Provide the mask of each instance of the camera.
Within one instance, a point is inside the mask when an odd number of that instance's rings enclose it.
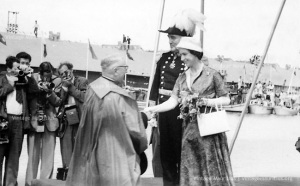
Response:
[[[15,70],[11,71],[11,75],[17,77],[18,79],[19,80],[15,82],[19,84],[19,85],[27,83],[26,82],[25,76],[28,75],[23,71],[19,69],[13,69]]]
[[[64,70],[63,76],[63,80],[70,80],[72,78],[71,73],[71,71],[67,70],[65,72]]]
[[[33,73],[29,72],[26,72],[21,70],[18,72],[18,76],[16,76],[20,79],[22,79],[26,77],[24,76],[28,76],[28,75]]]
[[[8,121],[6,119],[2,118],[0,120],[0,144],[2,144],[9,143],[8,134]]]
[[[47,119],[47,117],[42,106],[39,106],[37,112],[37,117],[38,125],[44,125],[44,123]]]
[[[13,71],[11,71],[12,75],[18,78],[18,79],[17,83],[22,84],[26,83],[27,82],[25,78],[27,76],[33,73],[33,69],[29,68],[20,68],[20,67],[16,69],[13,69]]]
[[[38,124],[36,128],[36,132],[44,132],[45,128],[44,130],[45,126],[45,122],[47,119],[47,117],[44,111],[44,108],[42,106],[38,106],[37,115],[37,124]]]
[[[51,82],[40,82],[37,84],[41,87],[46,86],[48,90],[49,89],[53,89],[55,86],[55,84]]]
[[[26,76],[30,74],[32,74],[32,72],[27,72],[22,70],[18,70],[17,73],[18,73],[17,76],[20,77]]]

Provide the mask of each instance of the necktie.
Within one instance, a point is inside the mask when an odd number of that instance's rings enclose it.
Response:
[[[23,103],[22,89],[21,86],[16,86],[16,101],[21,104]]]

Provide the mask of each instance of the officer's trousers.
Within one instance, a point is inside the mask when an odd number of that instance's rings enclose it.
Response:
[[[171,186],[179,184],[180,177],[179,173],[180,169],[181,145],[182,133],[182,120],[177,118],[180,113],[179,107],[177,107],[170,111],[159,114],[158,118],[160,134],[160,154],[163,171],[163,180],[164,186]]]

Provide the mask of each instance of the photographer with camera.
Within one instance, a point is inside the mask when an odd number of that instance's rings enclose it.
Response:
[[[24,52],[20,52],[15,56],[19,59],[20,63],[20,70],[21,68],[24,72],[25,70],[25,73],[31,74],[33,73],[33,69],[30,67],[31,57],[28,53]]]
[[[63,167],[67,168],[69,165],[74,147],[75,141],[75,136],[76,136],[82,110],[82,106],[84,101],[85,93],[87,89],[88,84],[88,80],[84,77],[74,76],[73,71],[73,65],[69,62],[63,62],[59,65],[58,70],[59,74],[62,80],[62,84],[61,97],[64,101],[63,105],[65,113],[65,121],[61,121],[65,124],[64,129],[64,135],[60,136],[61,151]]]
[[[30,78],[25,75],[20,69],[20,63],[18,58],[12,56],[8,56],[6,60],[6,64],[7,72],[0,72],[0,119],[1,123],[0,134],[0,177],[1,181],[0,185],[17,185],[17,178],[19,166],[19,159],[21,152],[24,133],[23,134],[24,128],[28,127],[29,120],[29,116],[27,104],[27,98],[28,82]],[[2,183],[2,168],[3,162],[4,156],[6,160],[5,167],[4,180]]]
[[[19,59],[20,63],[19,69],[21,70],[21,75],[24,75],[28,77],[32,77],[31,76],[33,73],[33,69],[30,67],[31,57],[28,53],[24,52],[21,52],[19,53],[15,56]],[[31,81],[30,81],[32,78],[29,81],[28,83],[31,84]]]
[[[24,80],[23,76],[24,78],[26,75],[27,83],[27,87],[26,85],[27,91],[26,89],[27,95],[26,93],[27,101],[28,102],[33,99],[36,92],[39,92],[39,90],[38,86],[36,82],[33,78],[32,76],[33,72],[33,70],[30,66],[31,60],[31,55],[25,52],[19,52],[16,56],[20,62],[19,71],[20,69],[19,73],[22,75],[17,77],[19,82],[25,81]],[[29,129],[30,130],[31,127],[29,119],[25,122],[24,132],[26,135]]]
[[[34,94],[34,98],[29,102],[29,106],[31,114],[31,125],[32,129],[28,135],[28,162],[26,174],[25,186],[31,185],[31,181],[37,178],[38,169],[40,160],[41,158],[41,162],[40,179],[47,179],[51,178],[53,170],[54,162],[54,154],[56,139],[56,131],[59,125],[58,121],[56,117],[56,111],[55,107],[59,106],[61,104],[61,100],[56,94],[57,88],[61,81],[58,77],[53,75],[53,67],[50,62],[42,62],[39,67],[39,73],[34,73],[33,77],[37,85],[38,85],[39,91]]]

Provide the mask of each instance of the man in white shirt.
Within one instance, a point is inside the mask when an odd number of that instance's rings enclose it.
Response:
[[[15,57],[9,56],[6,61],[7,72],[1,72],[0,77],[0,116],[4,119],[8,121],[8,143],[0,144],[0,158],[1,164],[0,171],[1,185],[17,185],[17,180],[19,164],[19,159],[22,149],[23,135],[24,137],[23,131],[24,123],[29,120],[27,113],[26,87],[28,85],[25,83],[18,83],[18,69],[20,64],[19,60]],[[5,156],[6,162],[5,167],[4,180],[2,183],[2,170],[3,160]],[[25,81],[28,82],[27,77],[25,77]]]

